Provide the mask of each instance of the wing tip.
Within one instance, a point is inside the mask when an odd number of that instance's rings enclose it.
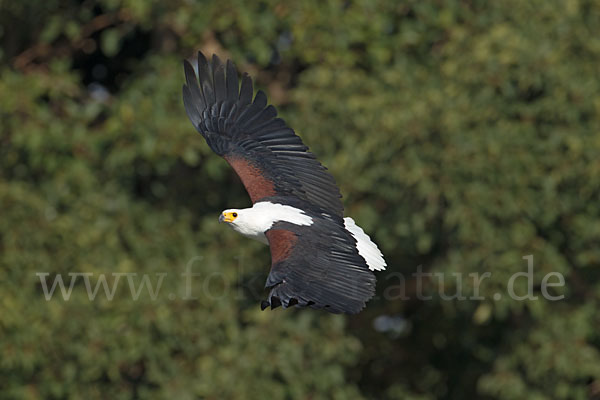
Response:
[[[319,302],[305,299],[300,296],[289,293],[284,282],[273,287],[267,299],[262,301],[260,305],[262,311],[268,308],[272,310],[279,307],[286,309],[292,307],[309,308],[326,311],[335,314],[343,314],[352,315],[360,313],[366,307],[366,303],[374,296],[374,291],[369,298],[363,299],[352,299],[342,304],[338,301],[328,302]]]

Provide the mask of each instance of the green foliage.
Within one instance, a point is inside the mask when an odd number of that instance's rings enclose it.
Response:
[[[600,397],[600,113],[600,3],[592,1],[370,1],[137,1],[129,0],[0,2],[0,398],[21,399],[111,398],[304,399],[595,399]],[[268,250],[218,225],[216,218],[223,208],[248,206],[248,197],[227,164],[212,153],[188,121],[181,102],[182,60],[199,49],[233,59],[240,69],[251,72],[283,116],[334,174],[345,195],[346,210],[381,245],[390,269],[379,275],[379,295],[361,315],[348,317],[303,310],[259,311],[269,260]],[[101,290],[93,301],[88,298],[83,277],[79,277],[67,302],[58,291],[46,302],[38,273],[49,273],[49,284],[60,273],[67,286],[72,272],[92,273],[91,286],[105,273],[110,286],[117,279],[112,273],[138,273],[122,277],[112,301]],[[526,255],[534,256],[534,302],[511,299],[505,290],[510,277],[527,269]],[[436,292],[457,293],[453,272],[464,276],[462,290],[467,297],[475,290],[468,273],[493,273],[479,288],[483,300],[444,300]],[[420,264],[428,272],[445,274],[442,287],[434,275],[424,285],[432,300],[417,300],[414,273]],[[566,298],[553,302],[542,297],[542,281],[549,272],[561,272],[566,284],[549,290]],[[155,287],[164,275],[157,298],[145,291],[134,301],[127,285],[129,278],[138,286],[146,273]],[[384,333],[372,328],[380,316],[402,317],[404,329]],[[393,295],[399,283],[396,273],[405,275],[407,301]],[[193,266],[193,300],[187,297],[186,266]],[[516,292],[525,293],[527,284],[517,279]]]

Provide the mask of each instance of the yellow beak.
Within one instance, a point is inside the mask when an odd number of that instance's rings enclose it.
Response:
[[[222,213],[219,217],[219,222],[226,222],[228,223],[233,222],[234,219],[231,213]]]

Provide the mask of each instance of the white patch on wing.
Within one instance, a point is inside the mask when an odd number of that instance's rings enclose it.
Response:
[[[381,252],[376,245],[364,231],[361,227],[359,227],[351,217],[345,217],[344,221],[346,229],[350,232],[357,242],[357,250],[360,256],[362,256],[370,270],[375,271],[380,271],[385,270],[386,263]]]

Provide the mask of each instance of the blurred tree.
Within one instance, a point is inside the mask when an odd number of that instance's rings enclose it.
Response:
[[[67,398],[348,399],[600,399],[600,201],[600,3],[590,0],[534,0],[529,2],[336,0],[295,2],[87,0],[0,2],[0,398]],[[181,60],[199,49],[231,59],[256,79],[283,116],[334,174],[344,193],[347,210],[374,238],[386,255],[390,271],[379,275],[379,299],[353,318],[300,310],[261,312],[257,306],[269,265],[268,250],[218,226],[216,217],[223,208],[249,205],[246,193],[225,162],[213,155],[185,117],[180,94],[183,78]],[[60,274],[68,287],[70,272],[86,272],[93,287],[99,275],[125,273],[111,302],[100,289],[93,302],[88,297],[83,276],[77,278],[68,302],[58,292],[46,302],[39,273],[49,273],[48,283]],[[526,271],[529,254],[534,256],[534,302],[509,298],[505,285],[515,273]],[[462,290],[468,297],[474,289],[469,273],[493,273],[479,288],[483,300],[444,300],[437,291],[451,294],[459,291],[452,274],[463,274]],[[549,272],[561,272],[567,284],[549,291],[566,298],[551,302],[542,297],[542,281]],[[139,284],[146,273],[155,287],[165,274],[156,300],[145,291],[134,302],[126,283]],[[419,265],[433,275],[424,284],[429,301],[419,300],[414,274]],[[188,299],[187,266],[200,275],[192,280],[195,300]],[[515,291],[525,293],[526,281],[520,278]],[[399,297],[402,282],[409,301]]]

